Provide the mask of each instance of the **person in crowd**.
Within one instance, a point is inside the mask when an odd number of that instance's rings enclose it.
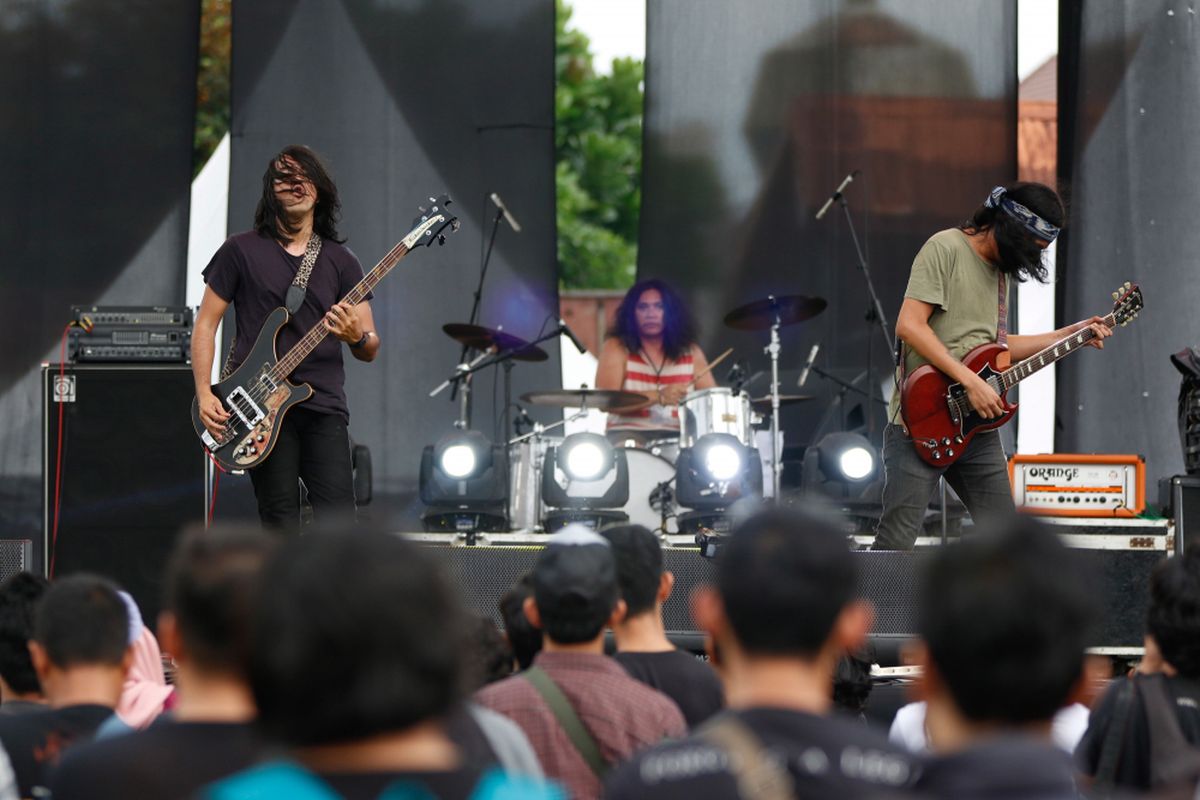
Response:
[[[1130,790],[1167,789],[1200,776],[1200,584],[1200,550],[1188,549],[1183,555],[1165,559],[1152,572],[1144,642],[1145,656],[1133,678],[1116,682],[1095,706],[1088,729],[1075,753],[1078,769],[1098,783]],[[1115,757],[1102,767],[1106,747],[1114,749]]]
[[[501,596],[498,605],[504,625],[505,635],[512,650],[517,671],[528,669],[543,645],[543,636],[541,630],[533,626],[525,615],[524,610],[525,601],[532,596],[532,575],[526,572],[511,589]]]
[[[1090,327],[1096,338],[1090,343],[1099,349],[1112,331],[1096,316],[1053,331],[1020,335],[1007,333],[1007,309],[1011,283],[1032,278],[1044,283],[1049,275],[1042,255],[1064,226],[1067,214],[1055,190],[1040,183],[1017,182],[996,188],[961,226],[940,231],[929,238],[915,257],[895,327],[904,358],[896,374],[898,384],[921,365],[930,364],[961,385],[973,410],[986,420],[1002,416],[1005,408],[996,389],[960,361],[969,351],[987,342],[1006,346],[1014,364],[1075,333]],[[911,550],[922,526],[925,512],[938,480],[944,475],[977,523],[1009,515],[1015,511],[1003,447],[997,430],[981,432],[965,444],[952,465],[936,468],[921,459],[903,417],[902,392],[892,394],[882,454],[885,476],[881,513],[873,549]]]
[[[1013,517],[996,528],[934,553],[918,592],[918,631],[921,641],[916,658],[923,675],[921,692],[926,702],[925,725],[935,757],[926,763],[916,787],[933,798],[1071,799],[1078,796],[1069,756],[1051,743],[1052,720],[1083,682],[1085,649],[1094,631],[1095,609],[1092,596],[1075,560],[1054,534],[1033,520]]]
[[[872,665],[869,655],[864,651],[848,652],[839,659],[834,671],[832,690],[832,698],[835,707],[862,723],[867,723],[865,714],[873,687],[871,672]]]
[[[252,765],[264,750],[261,739],[252,726],[256,711],[247,680],[246,653],[253,596],[264,561],[276,542],[258,529],[227,528],[197,529],[188,530],[176,546],[166,572],[164,606],[157,625],[164,645],[175,661],[177,696],[173,710],[145,730],[82,745],[66,754],[50,783],[54,798],[167,800],[188,797],[204,785]]]
[[[717,675],[710,666],[689,653],[677,649],[667,637],[662,615],[663,605],[670,596],[674,583],[674,575],[663,568],[662,549],[657,537],[648,529],[638,524],[608,527],[600,533],[610,544],[615,557],[621,597],[626,605],[626,615],[612,627],[617,651],[614,657],[633,677],[662,692],[676,702],[689,726],[693,728],[720,710],[724,706],[723,690]]]
[[[159,644],[153,633],[144,623],[140,609],[132,596],[121,590],[120,595],[125,603],[130,620],[131,663],[116,711],[116,716],[123,725],[130,729],[142,729],[152,723],[174,701],[174,690],[166,681]]]
[[[24,571],[13,576],[0,585],[0,716],[21,713],[25,711],[44,708],[46,702],[31,659],[28,645],[33,629],[33,609],[48,586],[48,582],[40,576]]]
[[[684,735],[687,726],[678,706],[665,695],[632,678],[619,664],[604,654],[604,628],[622,621],[626,604],[620,599],[615,559],[609,541],[581,525],[572,525],[549,537],[532,571],[533,596],[525,601],[525,614],[544,633],[544,646],[529,670],[476,692],[476,701],[513,719],[530,739],[548,777],[562,782],[572,797],[583,800],[600,796],[601,776],[612,766],[664,738]]]
[[[129,621],[125,605],[113,584],[96,576],[80,573],[58,579],[49,587],[35,608],[33,636],[29,645],[32,662],[47,700],[47,709],[0,717],[0,743],[9,755],[22,797],[35,797],[45,792],[49,775],[67,749],[90,740],[98,727],[113,715],[131,658],[128,646]]]
[[[696,329],[690,313],[679,295],[661,279],[652,278],[640,281],[628,290],[617,310],[599,358],[595,383],[596,388],[636,392],[646,398],[646,407],[609,413],[607,423],[610,439],[644,443],[648,440],[679,435],[678,405],[685,397],[694,378],[696,390],[716,387],[705,356],[696,342]]]
[[[701,800],[747,796],[738,789],[749,784],[770,786],[772,796],[813,798],[886,797],[903,790],[917,774],[913,756],[857,722],[831,714],[833,671],[842,654],[863,644],[873,617],[869,604],[855,599],[856,564],[842,533],[824,521],[782,508],[758,512],[735,527],[717,562],[715,586],[697,588],[692,597],[693,616],[699,627],[713,638],[719,651],[729,709],[684,740],[660,745],[616,769],[606,784],[606,796],[615,800],[652,798]]]
[[[285,748],[288,759],[267,762],[210,785],[203,796],[219,800],[319,797],[371,800],[384,796],[485,800],[498,797],[553,798],[559,793],[537,782],[467,763],[446,732],[443,719],[459,699],[463,680],[462,634],[465,618],[453,589],[431,558],[417,546],[391,534],[359,530],[354,533],[315,533],[287,540],[265,565],[253,604],[249,679],[262,731]]]

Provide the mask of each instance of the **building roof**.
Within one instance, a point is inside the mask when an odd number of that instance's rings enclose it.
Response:
[[[1031,101],[1042,101],[1057,102],[1057,55],[1051,57],[1020,83],[1018,93],[1020,102]]]

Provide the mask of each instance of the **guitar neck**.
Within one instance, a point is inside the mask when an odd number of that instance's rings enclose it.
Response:
[[[1043,368],[1052,364],[1086,345],[1096,338],[1095,332],[1090,326],[1060,340],[1048,347],[1013,366],[999,375],[1003,390],[1006,390]],[[1116,324],[1114,314],[1110,313],[1102,319],[1104,325],[1114,329]]]
[[[407,239],[400,242],[373,267],[341,300],[354,306],[362,302],[366,297],[409,251]],[[277,363],[274,369],[276,379],[281,380],[291,373],[325,338],[329,333],[322,321],[309,330]]]

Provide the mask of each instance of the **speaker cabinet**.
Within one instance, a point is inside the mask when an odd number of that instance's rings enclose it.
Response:
[[[190,367],[183,365],[68,365],[61,378],[58,364],[43,367],[43,433],[44,541],[37,567],[52,577],[83,571],[100,574],[117,582],[137,600],[147,624],[153,627],[159,610],[163,568],[182,526],[204,522],[206,458],[191,425],[189,408],[195,391]],[[54,533],[56,495],[58,499],[58,531]],[[60,410],[62,419],[60,456]]]
[[[1175,525],[1175,541],[1177,553],[1182,554],[1188,549],[1200,548],[1200,475],[1177,475],[1169,478],[1164,478],[1160,484],[1160,501],[1164,514],[1173,517]]]

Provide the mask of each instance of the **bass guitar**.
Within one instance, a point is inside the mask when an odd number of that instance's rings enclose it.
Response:
[[[322,342],[328,333],[322,321],[312,328],[280,358],[276,356],[275,344],[278,333],[288,321],[290,316],[285,306],[273,310],[263,325],[252,349],[236,371],[212,388],[230,416],[223,429],[214,434],[205,427],[200,417],[198,400],[194,399],[191,410],[192,423],[203,444],[219,467],[228,470],[253,468],[267,459],[277,440],[280,423],[291,407],[309,398],[314,393],[308,384],[292,384],[287,378],[303,360]],[[445,243],[445,231],[458,229],[458,220],[448,209],[451,199],[443,194],[440,198],[430,198],[431,207],[414,220],[411,231],[384,256],[342,300],[352,305],[359,304],[408,252],[417,247]]]
[[[908,375],[901,388],[901,414],[919,456],[927,463],[936,467],[945,467],[956,462],[977,432],[999,428],[1014,416],[1018,406],[1005,400],[1006,392],[1021,380],[1086,345],[1096,337],[1091,328],[1085,328],[1006,369],[999,369],[999,357],[1009,351],[997,343],[982,344],[968,352],[961,361],[987,382],[1000,395],[1005,411],[998,417],[985,419],[975,411],[962,384],[952,380],[931,364],[923,365]],[[1111,328],[1126,325],[1136,317],[1143,306],[1142,292],[1137,285],[1127,282],[1113,294],[1114,304],[1112,312],[1103,318],[1103,323]]]

